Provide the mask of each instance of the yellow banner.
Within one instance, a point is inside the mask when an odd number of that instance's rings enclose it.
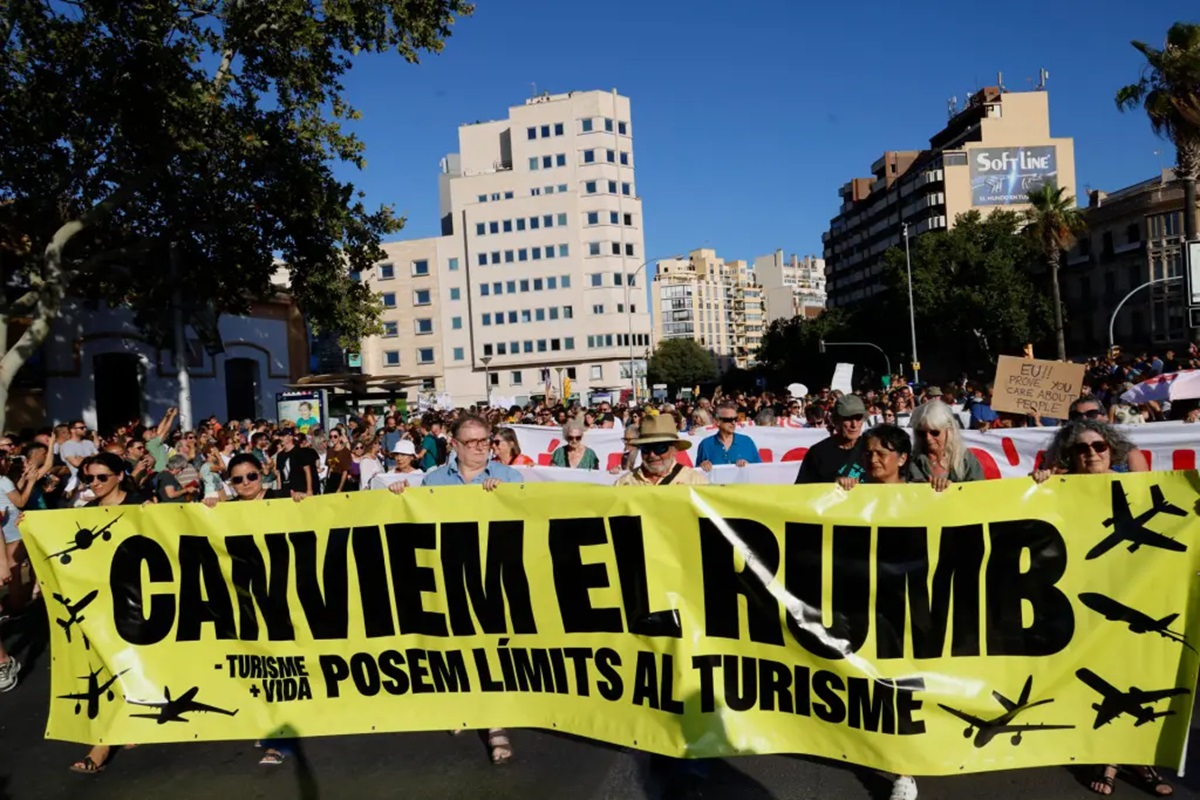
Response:
[[[797,751],[917,776],[1069,763],[1180,764],[1198,668],[1196,472],[1056,479],[1042,486],[1016,479],[955,486],[939,495],[926,486],[854,488],[756,486],[615,488],[561,484],[503,485],[490,494],[475,486],[219,505],[164,505],[29,513],[21,525],[48,598],[54,656],[48,737],[84,742],[141,743],[505,726],[551,728],[657,753],[690,757]]]

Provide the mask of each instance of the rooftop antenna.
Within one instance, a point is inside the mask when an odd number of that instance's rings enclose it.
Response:
[[[1003,83],[1003,77],[1002,72],[998,71],[997,74],[997,84],[1000,92],[1002,93],[1007,91]]]
[[[535,82],[531,82],[531,97],[537,98],[537,90]]]
[[[947,99],[947,108],[948,118],[953,118],[956,114],[958,101],[956,96],[953,96]]]
[[[1039,91],[1045,91],[1047,82],[1049,75],[1048,71],[1043,68],[1039,69],[1039,82],[1036,88]]]

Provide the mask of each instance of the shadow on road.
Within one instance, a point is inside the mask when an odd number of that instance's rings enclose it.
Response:
[[[37,667],[39,658],[45,653],[49,643],[49,633],[46,608],[44,601],[38,601],[21,614],[5,623],[6,646],[11,655],[17,657],[21,663],[22,670],[27,674],[33,672]]]

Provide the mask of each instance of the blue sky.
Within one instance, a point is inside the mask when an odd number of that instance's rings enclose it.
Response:
[[[787,253],[821,253],[821,238],[839,203],[837,189],[851,177],[868,175],[870,164],[887,149],[920,148],[946,121],[946,99],[995,82],[999,70],[1009,90],[1027,89],[1041,67],[1048,69],[1052,135],[1075,138],[1078,194],[1090,187],[1111,191],[1146,178],[1172,163],[1173,150],[1150,132],[1143,113],[1118,113],[1112,99],[1117,88],[1138,78],[1142,58],[1128,43],[1137,38],[1159,46],[1174,20],[1200,21],[1195,0],[1011,0],[973,10],[963,3],[865,0],[811,3],[800,0],[770,0],[745,6],[725,0],[606,0],[477,0],[477,14],[459,22],[443,53],[411,66],[394,57],[364,56],[345,82],[350,100],[365,116],[355,129],[367,144],[367,170],[338,170],[366,193],[369,204],[392,203],[408,220],[402,239],[438,234],[436,174],[440,157],[457,149],[457,126],[467,122],[500,118],[532,93],[615,88],[631,98],[638,192],[644,200],[646,252],[656,258],[698,247],[713,247],[722,257],[751,259],[781,247]]]

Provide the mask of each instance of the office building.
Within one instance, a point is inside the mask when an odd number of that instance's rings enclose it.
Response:
[[[690,251],[687,259],[678,258],[658,262],[651,287],[655,345],[663,339],[692,338],[714,355],[721,372],[735,365],[743,369],[754,365],[764,328],[763,292],[746,261],[722,261],[711,248]]]
[[[902,246],[903,225],[907,224],[910,237],[951,227],[958,215],[974,209],[986,215],[997,209],[1024,210],[1028,193],[1049,181],[1065,187],[1073,196],[1075,181],[1073,139],[1051,136],[1048,95],[1045,91],[1009,92],[995,85],[976,92],[961,109],[952,103],[950,122],[930,139],[927,150],[887,151],[873,163],[870,177],[854,178],[840,188],[841,208],[823,237],[829,307],[852,307],[884,291],[883,253],[890,248]]]
[[[384,323],[394,322],[395,337],[372,337],[363,343],[363,370],[409,376],[458,405],[476,403],[490,396],[519,403],[546,392],[557,397],[567,377],[580,398],[632,388],[631,370],[642,381],[652,330],[639,278],[645,264],[642,203],[637,191],[629,99],[612,92],[591,91],[538,96],[510,109],[505,119],[460,126],[458,152],[443,158],[439,177],[440,237],[401,243],[393,267],[397,308],[385,311]],[[428,263],[430,275],[414,274],[418,263]]]
[[[1107,348],[1110,319],[1114,324],[1114,341],[1128,350],[1185,344],[1189,337],[1183,246],[1183,192],[1171,170],[1165,170],[1158,176],[1112,193],[1090,191],[1085,215],[1087,230],[1067,254],[1060,272],[1060,285],[1067,312],[1068,355],[1079,356],[1100,354]],[[1124,297],[1136,289],[1114,319],[1112,315]]]
[[[794,253],[789,261],[785,261],[782,250],[754,259],[754,272],[763,291],[766,323],[797,316],[812,317],[819,315],[826,305],[826,267],[824,259],[809,255],[800,260]]]

